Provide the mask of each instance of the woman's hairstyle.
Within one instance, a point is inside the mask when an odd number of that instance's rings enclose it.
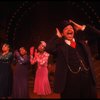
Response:
[[[46,42],[44,41],[40,41],[41,44],[45,47],[46,47]]]
[[[22,49],[24,49],[26,51],[28,50],[24,47],[20,47],[19,50]]]
[[[4,45],[8,46],[9,49],[11,49],[11,48],[10,44],[7,43],[3,43],[2,46]]]
[[[2,48],[4,44],[5,45],[8,46],[10,52],[11,50],[12,52],[12,49],[9,43],[2,43],[1,46]]]

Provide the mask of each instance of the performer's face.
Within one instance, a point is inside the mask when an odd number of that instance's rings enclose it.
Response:
[[[19,50],[21,55],[25,55],[27,53],[25,49],[24,48],[20,48]]]
[[[38,46],[38,50],[41,52],[44,51],[44,46],[45,45],[41,44]]]
[[[73,39],[74,35],[74,30],[72,26],[70,25],[66,26],[63,30],[63,36],[67,39],[71,41]]]
[[[9,51],[9,46],[6,44],[5,43],[2,47],[2,51],[4,52]]]

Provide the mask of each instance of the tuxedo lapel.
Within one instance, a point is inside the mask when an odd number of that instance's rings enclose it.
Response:
[[[62,53],[64,57],[66,62],[68,63],[68,47],[66,43],[64,41],[63,44],[61,46]]]

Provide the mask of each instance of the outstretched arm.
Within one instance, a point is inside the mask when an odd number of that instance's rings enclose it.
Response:
[[[45,49],[47,52],[53,55],[57,54],[56,53],[56,47],[58,43],[58,40],[62,38],[62,35],[58,28],[56,28],[56,33],[47,43],[47,45]]]
[[[73,23],[76,30],[77,31],[82,31],[84,33],[81,35],[85,35],[86,39],[91,40],[92,39],[96,39],[94,38],[100,37],[100,30],[99,30],[92,26],[87,24],[88,25],[81,25],[71,20],[68,21],[72,23]]]
[[[74,29],[75,27],[76,31],[80,31],[78,30],[84,31],[84,30],[86,27],[86,25],[81,25],[71,20],[68,21],[74,24]]]

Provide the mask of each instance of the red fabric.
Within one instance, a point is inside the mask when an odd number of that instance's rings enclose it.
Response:
[[[71,42],[70,46],[74,48],[76,48],[76,42],[75,41],[71,41]]]

